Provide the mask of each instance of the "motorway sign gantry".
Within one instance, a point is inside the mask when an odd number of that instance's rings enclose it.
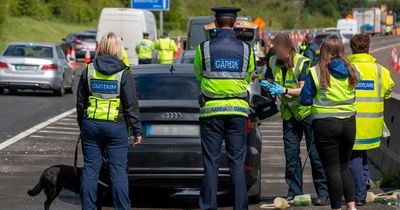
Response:
[[[131,0],[131,7],[135,9],[141,9],[157,11],[165,11],[170,9],[170,0]]]

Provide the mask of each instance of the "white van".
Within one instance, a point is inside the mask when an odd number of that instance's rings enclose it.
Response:
[[[97,42],[100,42],[100,39],[106,34],[111,31],[115,33],[123,38],[124,46],[126,48],[130,64],[137,65],[138,63],[138,58],[135,51],[135,47],[139,40],[143,37],[143,33],[146,32],[150,34],[150,39],[154,41],[156,40],[157,36],[156,20],[152,12],[145,10],[134,9],[128,8],[104,8],[101,13],[98,25],[97,32]]]
[[[337,22],[337,28],[344,34],[346,38],[351,38],[353,35],[361,33],[359,31],[359,27],[357,21],[353,19],[339,19]]]

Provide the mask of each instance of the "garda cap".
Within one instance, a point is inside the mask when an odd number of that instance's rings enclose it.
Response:
[[[237,13],[242,10],[240,8],[232,7],[217,7],[210,9],[215,12],[215,16],[216,18],[225,16],[228,17],[237,17]]]
[[[148,36],[151,35],[147,32],[144,32],[143,35],[144,36]]]

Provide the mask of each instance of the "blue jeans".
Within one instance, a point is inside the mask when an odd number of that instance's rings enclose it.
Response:
[[[315,145],[310,117],[306,117],[302,122],[300,122],[293,118],[288,121],[284,120],[283,123],[283,129],[284,149],[286,161],[285,180],[289,187],[288,193],[288,197],[292,197],[298,195],[303,195],[303,177],[302,164],[300,156],[300,143],[303,137],[303,133],[305,135],[307,150],[309,153],[310,162],[312,167],[312,173],[314,185],[318,197],[329,197],[326,175]]]
[[[370,177],[370,172],[368,166],[368,162],[366,152],[365,150],[353,150],[351,159],[349,163],[349,168],[353,176],[355,184],[356,190],[356,201],[359,202],[364,201],[366,200],[367,192],[366,182],[369,181]]]
[[[247,137],[246,128],[246,122],[247,118],[236,116],[219,116],[217,117],[200,118],[201,128],[201,138],[203,158],[204,168],[204,174],[199,203],[202,210],[217,210],[218,173],[221,154],[222,144],[224,140],[228,159],[228,165],[230,170],[232,185],[232,192],[234,199],[233,210],[248,210],[248,197],[245,176],[243,169],[246,155],[246,141]]]
[[[100,121],[84,119],[82,124],[81,133],[82,146],[84,161],[81,190],[82,210],[96,210],[97,190],[99,172],[102,165],[102,154],[105,150],[109,163],[109,172],[111,183],[114,205],[117,210],[127,210],[131,208],[129,197],[129,190],[128,179],[126,171],[127,167],[128,140],[127,127],[126,125],[113,122]]]

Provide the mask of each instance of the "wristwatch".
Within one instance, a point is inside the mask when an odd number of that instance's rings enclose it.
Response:
[[[285,93],[286,96],[288,93],[288,88],[286,88]]]

